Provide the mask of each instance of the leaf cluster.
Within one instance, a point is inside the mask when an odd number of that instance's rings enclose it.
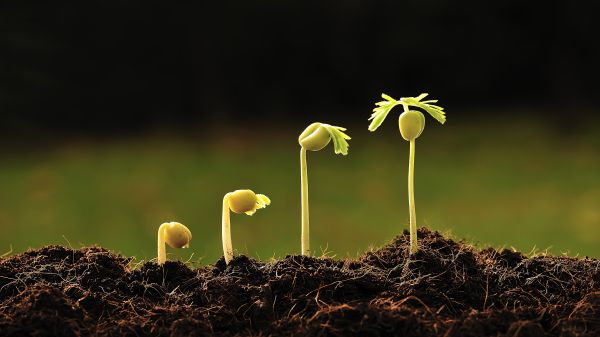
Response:
[[[383,97],[384,101],[377,102],[372,114],[369,119],[371,123],[369,126],[369,131],[375,131],[383,122],[391,110],[398,105],[403,105],[405,110],[408,111],[408,107],[411,106],[417,107],[424,110],[443,125],[446,120],[444,109],[442,107],[432,104],[439,102],[436,100],[422,100],[429,95],[426,92],[416,97],[405,97],[397,100],[384,93],[381,96]]]

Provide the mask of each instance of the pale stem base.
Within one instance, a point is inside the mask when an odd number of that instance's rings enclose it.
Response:
[[[302,207],[301,216],[301,254],[306,256],[310,256],[309,219],[308,189],[307,163],[306,158],[306,149],[301,148],[300,152],[301,174],[301,209]]]
[[[160,264],[164,264],[166,260],[166,252],[165,235],[165,231],[167,223],[162,223],[158,230],[158,241],[157,239],[158,245],[158,252],[157,263]]]
[[[414,195],[414,172],[415,150],[415,138],[410,141],[409,163],[408,176],[408,195],[409,201],[410,223],[410,254],[416,253],[418,249],[417,242],[417,234],[416,215]]]
[[[233,252],[231,236],[230,221],[229,195],[229,194],[229,193],[224,196],[223,202],[222,225],[222,238],[224,258],[227,265],[233,258]]]

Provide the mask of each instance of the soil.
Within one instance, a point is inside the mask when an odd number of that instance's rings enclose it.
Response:
[[[600,259],[537,256],[529,258],[516,251],[487,249],[479,250],[424,228],[419,230],[421,251],[411,257],[408,253],[408,233],[399,236],[379,250],[368,252],[356,260],[341,260],[296,256],[269,262],[259,262],[244,256],[238,256],[227,266],[221,258],[216,264],[192,270],[180,262],[168,262],[163,266],[150,262],[132,269],[130,259],[97,247],[74,250],[59,246],[51,246],[0,259],[0,336],[270,336],[310,335],[324,336],[600,336]]]

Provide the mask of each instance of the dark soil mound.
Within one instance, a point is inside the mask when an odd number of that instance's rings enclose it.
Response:
[[[50,246],[0,260],[0,336],[201,336],[221,335],[284,336],[295,335],[370,336],[600,336],[600,260],[557,257],[526,257],[517,252],[488,249],[479,251],[423,228],[419,232],[421,250],[413,256],[408,255],[408,237],[407,232],[379,250],[365,254],[358,260],[338,260],[292,256],[265,264],[240,255],[227,266],[221,258],[215,265],[193,270],[178,262],[167,262],[163,267],[149,262],[134,270],[129,268],[130,260],[96,247],[73,250],[57,246]]]

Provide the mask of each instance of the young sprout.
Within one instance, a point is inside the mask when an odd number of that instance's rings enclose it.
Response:
[[[403,138],[410,142],[408,178],[408,190],[410,221],[410,254],[414,253],[418,250],[416,230],[416,215],[414,197],[414,169],[415,147],[415,139],[419,137],[423,130],[425,125],[425,116],[419,111],[413,110],[409,110],[409,107],[416,107],[424,110],[443,125],[446,120],[445,113],[442,107],[431,104],[437,102],[437,100],[423,100],[428,94],[424,93],[416,97],[407,97],[396,100],[386,94],[382,94],[383,101],[377,102],[372,114],[369,120],[373,120],[368,129],[372,132],[376,130],[382,123],[390,111],[397,105],[403,105],[404,111],[399,118],[399,126],[400,132]]]
[[[343,132],[345,128],[339,127],[317,122],[310,125],[301,133],[298,140],[301,147],[300,153],[301,171],[301,205],[302,209],[301,218],[301,255],[310,256],[309,227],[308,185],[306,154],[306,150],[315,151],[321,150],[333,139],[335,154],[347,155],[349,146],[347,140],[352,139]]]
[[[233,258],[233,252],[230,225],[230,210],[239,214],[244,213],[251,216],[259,209],[264,208],[271,203],[270,199],[265,195],[261,194],[256,194],[250,190],[236,190],[236,191],[228,193],[224,196],[223,201],[222,228],[222,237],[224,256],[227,265]]]
[[[168,222],[161,225],[158,230],[158,258],[157,260],[158,264],[164,264],[166,260],[166,249],[165,244],[167,244],[173,248],[188,248],[192,237],[191,231],[184,225],[180,223],[176,222]]]

